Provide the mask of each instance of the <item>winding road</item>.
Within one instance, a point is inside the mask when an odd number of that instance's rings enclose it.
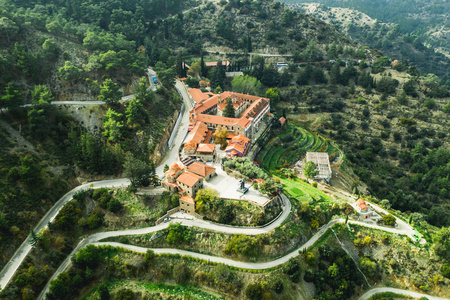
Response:
[[[306,243],[297,249],[284,256],[272,261],[257,263],[245,262],[219,257],[201,254],[184,250],[159,248],[160,249],[151,249],[157,253],[168,253],[186,255],[241,268],[254,269],[269,269],[280,265],[286,262],[291,258],[297,256],[299,251],[310,247],[330,228],[336,224],[343,223],[345,219],[335,219],[325,225]],[[113,242],[102,242],[100,241],[110,237],[147,234],[167,228],[170,223],[162,223],[155,226],[146,228],[120,231],[101,232],[90,235],[81,241],[55,272],[37,299],[44,299],[49,287],[49,282],[54,279],[70,265],[72,256],[82,248],[90,244],[118,246],[138,252],[146,252],[147,248]],[[291,212],[291,202],[282,194],[283,206],[282,214],[273,222],[263,227],[237,227],[218,224],[196,219],[173,219],[172,222],[179,222],[185,226],[196,227],[221,232],[234,234],[238,233],[250,235],[257,235],[269,232],[282,224],[288,217]],[[76,192],[84,189],[106,187],[124,187],[129,185],[129,179],[113,179],[80,185],[62,197],[41,220],[34,230],[38,232],[47,226],[55,217],[64,204],[71,200]],[[173,129],[177,131],[174,145],[170,150],[166,157],[157,168],[157,173],[160,174],[165,164],[177,160],[178,156],[178,150],[186,135],[191,104],[187,91],[181,82],[177,81],[176,88],[182,96],[186,108],[179,127]],[[11,259],[0,273],[0,287],[5,287],[9,282],[25,258],[32,248],[28,237],[18,249]],[[388,228],[356,221],[347,222],[399,234],[411,235],[412,229],[409,225],[405,223],[407,228]],[[374,293],[388,291],[389,288],[377,288],[369,291],[359,299],[364,300]],[[395,293],[425,295],[404,290],[395,289]],[[426,295],[429,299],[445,299]]]

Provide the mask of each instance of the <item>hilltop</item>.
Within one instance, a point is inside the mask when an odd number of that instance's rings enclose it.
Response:
[[[437,45],[435,37],[440,34],[438,32],[445,34],[445,30],[432,33],[433,32],[424,33],[418,29],[413,32],[404,33],[402,26],[397,23],[393,20],[388,18],[377,18],[377,11],[365,9],[357,10],[358,5],[345,4],[334,2],[323,2],[330,6],[319,3],[300,3],[300,1],[285,1],[292,8],[318,18],[326,22],[331,25],[337,26],[341,31],[346,33],[354,40],[371,47],[371,48],[378,49],[390,57],[401,60],[407,60],[416,66],[423,73],[432,73],[437,75],[443,79],[444,84],[449,77],[450,57],[446,46],[442,46],[442,42],[447,38],[438,39],[441,43]],[[445,27],[445,21],[444,24],[439,26]]]

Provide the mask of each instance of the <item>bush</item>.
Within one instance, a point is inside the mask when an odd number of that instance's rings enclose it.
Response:
[[[109,210],[114,213],[119,212],[123,207],[122,203],[117,199],[116,198],[112,198],[108,203],[107,205],[108,209]]]
[[[174,266],[173,273],[174,278],[177,283],[180,284],[188,282],[190,275],[189,269],[185,262],[183,261]]]
[[[279,279],[278,279],[274,282],[273,287],[274,291],[278,294],[279,294],[283,291],[284,287],[283,282]]]
[[[235,170],[247,177],[252,179],[261,178],[267,180],[268,178],[267,174],[263,173],[265,172],[259,168],[248,158],[234,158],[231,160],[226,160],[223,167]]]
[[[314,254],[315,253],[310,252],[307,252],[305,256],[305,262],[311,266],[315,266],[317,262],[317,260]]]
[[[376,273],[377,268],[377,264],[369,259],[364,257],[361,257],[360,260],[360,266],[362,271],[369,277],[374,277]]]
[[[117,300],[133,300],[135,299],[135,295],[132,290],[128,289],[123,289],[119,291],[118,291],[115,298]]]
[[[149,249],[149,251],[148,249],[144,256],[144,260],[148,266],[150,266],[156,256],[155,252],[154,251]]]
[[[191,240],[192,232],[185,226],[181,225],[181,223],[170,223],[169,226],[169,233],[166,239],[169,244],[176,244],[183,243],[183,242],[187,243]]]
[[[86,247],[79,250],[77,254],[75,254],[72,258],[73,262],[79,267],[83,269],[87,267],[92,268],[90,269],[94,268],[100,264],[101,260],[101,250],[93,245],[87,245]]]
[[[308,270],[309,271],[305,271],[304,278],[305,282],[313,282],[315,277],[314,274],[313,272],[312,274],[312,272]]]
[[[386,225],[394,226],[396,222],[396,221],[395,217],[391,214],[387,214],[389,215],[383,215],[383,220]]]
[[[442,275],[445,277],[450,279],[450,264],[448,263],[444,263],[441,269]]]
[[[256,238],[249,236],[241,234],[237,234],[232,237],[231,240],[228,241],[225,249],[225,253],[230,254],[232,253],[239,254],[246,256],[255,256],[260,248],[258,242],[257,244]]]
[[[110,298],[110,296],[108,288],[106,284],[103,283],[99,285],[98,290],[100,296],[100,300],[109,300]]]
[[[262,289],[261,284],[257,283],[249,283],[245,291],[245,294],[248,299],[255,300],[259,300],[261,297],[262,293]]]

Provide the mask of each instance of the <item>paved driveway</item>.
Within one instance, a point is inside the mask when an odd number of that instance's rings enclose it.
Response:
[[[233,177],[226,174],[226,172],[222,170],[220,164],[215,164],[213,165],[216,169],[217,176],[213,177],[208,181],[204,181],[204,187],[215,189],[219,192],[221,198],[225,198],[241,200],[250,200],[256,202],[260,204],[264,204],[268,199],[267,197],[263,195],[258,191],[254,189],[250,183],[246,183],[245,186],[250,188],[246,194],[244,194],[236,190],[240,187],[239,179]]]

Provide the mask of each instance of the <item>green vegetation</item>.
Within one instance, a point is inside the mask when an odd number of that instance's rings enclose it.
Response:
[[[325,4],[316,9],[313,15],[336,26],[354,39],[374,49],[380,49],[384,54],[398,59],[399,63],[394,66],[396,70],[409,73],[414,76],[418,73],[416,66],[423,74],[434,73],[450,85],[448,70],[450,60],[444,55],[450,52],[450,44],[448,40],[448,25],[443,25],[449,12],[448,6],[438,0],[426,1],[422,0],[418,1],[402,1],[398,0],[390,1],[384,0],[374,3],[368,0],[359,1],[353,0],[348,1],[324,0],[315,1],[303,0],[284,0],[290,7],[303,12],[307,11],[301,4],[311,2]],[[337,13],[331,9],[337,7],[357,10],[349,12],[342,11]],[[373,19],[367,22],[362,13],[366,14]],[[328,54],[333,50],[330,46]],[[340,13],[345,14],[341,19]],[[329,59],[335,57],[328,55]],[[412,17],[414,15],[419,17]]]
[[[318,173],[317,167],[316,166],[314,162],[310,161],[308,161],[305,165],[303,169],[304,175],[308,178],[314,178]]]
[[[264,171],[257,167],[249,158],[244,157],[242,158],[234,158],[230,160],[226,159],[223,163],[225,170],[229,171],[232,170],[238,172],[242,175],[244,179],[255,179],[259,178],[264,179],[268,179],[268,175],[264,173]]]
[[[192,297],[195,299],[218,300],[224,298],[212,295],[197,288],[193,285],[173,285],[162,283],[133,282],[122,280],[116,280],[114,281],[109,281],[102,285],[97,288],[92,289],[89,293],[85,298],[86,300],[91,299],[97,299],[99,294],[101,298],[102,292],[101,287],[103,286],[110,290],[114,291],[118,291],[122,290],[126,287],[130,288],[130,285],[132,285],[133,291],[133,296],[137,298],[141,292],[143,295],[154,294],[161,294],[161,293],[175,297]]]

